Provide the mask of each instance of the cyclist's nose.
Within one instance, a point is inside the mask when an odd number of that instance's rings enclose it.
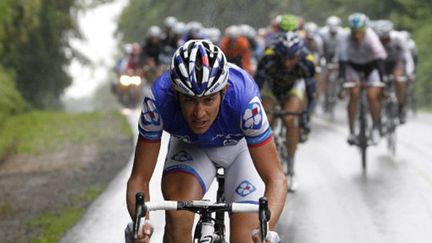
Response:
[[[200,119],[204,117],[206,113],[205,110],[204,105],[199,102],[196,104],[195,105],[193,114],[196,119]]]

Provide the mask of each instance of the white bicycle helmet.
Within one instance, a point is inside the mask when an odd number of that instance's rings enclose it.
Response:
[[[235,25],[231,25],[226,28],[224,32],[225,36],[227,36],[229,38],[235,39],[239,37],[241,35],[241,31],[239,26]]]
[[[329,30],[333,32],[337,31],[337,30],[341,25],[341,19],[337,16],[329,16],[326,20],[326,25],[328,26]]]
[[[372,26],[373,30],[377,33],[379,37],[384,38],[386,38],[390,36],[390,32],[394,29],[393,24],[390,20],[377,20],[375,21],[374,21]]]
[[[165,18],[164,22],[164,26],[168,28],[173,28],[178,21],[177,18],[176,18],[173,16],[169,16]]]
[[[173,56],[170,68],[170,74],[173,86],[177,91],[187,95],[200,97],[216,93],[222,90],[228,84],[228,67],[226,57],[220,48],[207,40],[193,40],[188,41],[177,49]]]
[[[160,27],[155,25],[154,25],[150,26],[150,27],[147,32],[147,37],[161,37],[162,33],[162,31]]]

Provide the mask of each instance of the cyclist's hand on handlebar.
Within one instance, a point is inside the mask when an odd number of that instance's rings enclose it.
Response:
[[[144,226],[140,232],[138,234],[138,239],[133,242],[136,243],[146,243],[150,242],[150,239],[153,233],[154,229],[152,225],[150,223],[146,222]]]
[[[144,226],[143,226],[138,234],[138,239],[134,241],[133,238],[133,228],[132,223],[129,223],[125,231],[126,235],[126,243],[149,243],[154,230],[154,229],[151,223],[147,222],[145,222]]]
[[[266,243],[280,243],[281,241],[279,236],[277,232],[273,231],[268,231],[266,238]],[[261,243],[260,230],[258,229],[256,229],[252,231],[252,238],[254,243]]]

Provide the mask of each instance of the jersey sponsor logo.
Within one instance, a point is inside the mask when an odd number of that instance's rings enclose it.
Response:
[[[242,124],[243,130],[258,130],[262,127],[263,119],[263,110],[262,106],[257,97],[255,97],[248,105],[243,115],[242,120]]]
[[[180,140],[185,143],[191,143],[191,140],[189,136],[185,135],[170,134],[172,135],[172,136]]]
[[[160,115],[158,111],[157,110],[154,100],[148,97],[145,97],[144,99],[142,112],[141,117],[141,126],[147,131],[157,131],[162,129],[162,124]]]
[[[212,139],[213,141],[223,139],[223,142],[222,142],[224,146],[236,145],[239,141],[239,140],[243,138],[245,136],[242,134],[225,134],[227,135],[221,134],[217,134],[217,135],[212,137]]]
[[[178,152],[171,157],[171,159],[175,161],[182,162],[192,161],[193,159],[191,155],[185,151],[180,151]]]
[[[235,191],[237,194],[243,197],[245,197],[250,194],[256,191],[256,187],[251,183],[247,180],[243,180],[238,186]]]

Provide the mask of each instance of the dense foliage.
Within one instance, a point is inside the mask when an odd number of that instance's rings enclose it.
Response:
[[[73,35],[77,36],[76,26],[72,14],[75,0],[66,0],[62,1],[50,0],[20,1],[6,0],[1,3],[0,24],[2,32],[0,36],[1,50],[0,48],[1,62],[2,66],[14,73],[16,87],[24,99],[31,105],[37,108],[55,107],[59,107],[59,98],[65,88],[71,83],[71,78],[66,74],[64,67],[70,62],[64,49],[68,48],[68,38]]]
[[[69,45],[69,39],[73,37],[80,38],[79,30],[75,21],[77,11],[94,6],[101,3],[108,2],[113,0],[35,0],[29,1],[1,0],[0,5],[0,88],[1,92],[0,99],[0,125],[3,118],[24,109],[24,101],[31,107],[42,109],[60,107],[60,98],[65,88],[71,84],[71,79],[65,69],[76,53]]]
[[[330,15],[337,15],[346,20],[348,15],[353,12],[362,11],[369,15],[371,19],[382,19],[387,18],[392,20],[397,28],[410,31],[413,35],[419,50],[419,57],[417,97],[422,105],[432,105],[432,98],[428,95],[432,90],[432,83],[428,81],[432,79],[432,61],[429,57],[429,51],[427,46],[432,40],[432,28],[428,24],[432,20],[430,0],[384,0],[380,1],[372,0],[359,1],[355,0],[262,0],[239,0],[235,1],[225,0],[210,1],[190,0],[165,1],[159,0],[130,0],[130,4],[124,11],[119,21],[118,32],[123,38],[125,42],[136,41],[141,41],[148,27],[153,24],[160,25],[165,17],[172,15],[185,22],[197,20],[210,27],[214,26],[224,29],[227,25],[246,23],[256,27],[263,27],[269,24],[272,17],[282,13],[290,13],[303,16],[306,21],[314,21],[319,24],[323,24],[325,19]]]

